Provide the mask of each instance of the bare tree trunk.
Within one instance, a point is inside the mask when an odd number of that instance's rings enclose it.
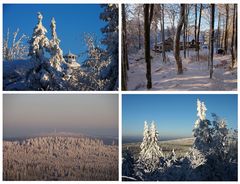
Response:
[[[184,57],[186,60],[186,27],[187,27],[186,23],[186,19],[187,13],[186,14],[187,9],[186,11],[187,8],[185,8],[184,24],[183,33],[183,40],[184,46],[183,44],[184,50]]]
[[[154,5],[153,4],[149,5],[150,4],[144,4],[144,28],[145,46],[145,56],[146,66],[147,72],[146,70],[147,85],[147,89],[151,89],[152,88],[151,71],[151,63],[150,46],[150,28],[151,22],[153,15],[153,9]]]
[[[236,21],[235,15],[236,17],[236,6],[238,5],[234,4],[233,15],[233,25],[232,30],[233,28],[232,39],[231,46],[232,62],[232,69],[233,69],[236,63],[236,50],[235,45],[236,47],[235,40],[236,42],[235,36],[236,38],[236,31],[238,30],[235,30],[236,26],[235,24],[236,24],[235,20]]]
[[[123,51],[122,56],[122,90],[127,90],[127,65],[128,61],[127,48],[126,38],[127,34],[126,27],[126,17],[125,8],[125,4],[122,4],[122,53]]]
[[[140,16],[140,9],[138,12],[138,48],[140,51],[141,47],[141,29]]]
[[[217,35],[217,45],[216,54],[218,52],[218,48],[222,47],[220,45],[220,37],[221,33],[220,26],[221,21],[220,23],[221,19],[221,15],[219,9],[218,12],[219,10],[218,15],[218,22]]]
[[[197,61],[199,61],[199,55],[200,45],[199,40],[200,34],[201,20],[202,10],[203,6],[201,3],[200,5],[199,20],[198,25],[197,40],[196,41],[197,55]]]
[[[158,42],[158,22],[157,18],[159,18],[155,15],[157,14],[155,12],[154,21],[154,29],[155,35],[154,42],[156,46]]]
[[[195,25],[194,29],[195,43],[195,52],[197,50],[196,47],[197,33],[197,4],[195,4]]]
[[[215,8],[215,4],[211,4],[211,8],[210,23],[211,21],[210,26],[210,40],[211,38],[210,42],[211,40],[210,47],[210,79],[212,79],[213,73],[213,60],[214,44],[214,20]]]
[[[238,41],[236,40],[238,40],[237,35],[238,35],[237,31],[238,33],[237,25],[238,27],[238,8],[237,4],[234,4],[235,8],[235,49],[236,57],[236,61],[237,63],[238,52],[237,47],[238,43],[237,45]]]
[[[189,58],[189,41],[188,28],[188,21],[189,23],[188,19],[189,11],[189,7],[186,3],[186,33],[187,47],[187,54]]]
[[[225,35],[224,26],[222,26],[222,31],[223,29],[222,33],[221,42],[221,48],[225,49],[224,48],[224,41]]]
[[[166,63],[166,59],[165,48],[165,38],[164,23],[164,4],[162,4],[161,7],[161,24],[162,38],[162,44],[163,42],[162,47],[162,53],[163,63]]]
[[[226,9],[226,17],[225,32],[224,47],[225,54],[229,53],[228,52],[228,28],[229,14],[229,4],[224,5],[227,7],[225,7]]]
[[[177,28],[175,36],[175,46],[174,51],[177,67],[177,72],[178,74],[182,74],[183,72],[182,65],[182,61],[180,55],[180,36],[184,21],[185,8],[185,4],[181,4],[180,11],[180,17]]]

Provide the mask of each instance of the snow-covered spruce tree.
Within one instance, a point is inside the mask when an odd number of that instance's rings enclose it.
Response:
[[[161,164],[161,158],[163,158],[164,157],[162,151],[159,146],[158,143],[158,132],[156,128],[155,122],[153,122],[152,121],[150,129],[149,129],[146,121],[144,125],[143,141],[140,147],[141,149],[137,163],[137,170],[136,175],[141,178],[143,178],[142,175],[146,173],[152,173],[158,169],[158,168]]]
[[[62,60],[62,55],[61,50],[62,49],[58,48],[60,40],[58,40],[56,34],[55,30],[56,26],[54,27],[55,23],[52,21],[52,32],[53,38],[50,42],[46,36],[47,30],[42,24],[42,20],[43,18],[42,14],[38,11],[38,22],[33,32],[32,37],[29,42],[30,45],[29,50],[29,56],[31,57],[31,61],[34,63],[34,68],[27,77],[29,81],[29,88],[32,90],[66,90],[67,84],[64,78],[65,73],[63,67],[59,65]],[[50,59],[46,57],[46,53],[50,53],[51,57]]]
[[[46,62],[46,59],[44,55],[44,52],[46,52],[46,49],[49,49],[49,41],[45,34],[47,33],[47,31],[45,27],[43,26],[42,21],[43,17],[41,13],[39,11],[38,13],[38,22],[34,29],[32,36],[29,42],[30,45],[29,50],[29,55],[36,66],[38,66],[42,63]]]
[[[190,162],[190,166],[186,180],[211,180],[215,181],[228,180],[237,180],[237,164],[227,157],[229,151],[226,146],[228,142],[227,138],[228,136],[228,130],[226,127],[226,121],[213,114],[212,113],[213,119],[212,123],[206,119],[206,108],[203,102],[198,101],[197,102],[198,117],[199,117],[195,124],[193,132],[195,139],[193,146],[188,156]]]
[[[148,125],[146,121],[144,123],[143,139],[143,140],[140,146],[141,152],[140,150],[139,156],[139,160],[144,160],[145,158],[145,156],[150,144],[150,134]]]
[[[227,139],[228,133],[227,125],[225,120],[219,117],[214,113],[212,113],[213,121],[213,128],[212,132],[213,136],[212,144],[214,145],[213,151],[216,152],[214,153],[220,157],[219,159],[223,159],[228,155],[226,155],[228,151],[227,149],[228,141]]]
[[[193,144],[193,148],[195,148],[204,153],[208,151],[209,151],[210,145],[212,141],[211,130],[212,129],[208,126],[212,125],[208,119],[206,119],[206,111],[207,109],[203,101],[202,103],[198,98],[197,100],[197,114],[198,118],[195,123],[193,131],[193,134],[195,138],[195,140]]]
[[[157,169],[159,167],[160,163],[160,158],[163,157],[164,157],[162,150],[159,146],[158,143],[158,135],[159,135],[157,130],[155,122],[154,121],[151,123],[150,132],[150,143],[149,147],[147,151],[148,165],[149,171],[153,171]]]
[[[130,150],[128,148],[125,152],[124,150],[122,162],[122,176],[125,176],[132,177],[134,173],[134,159],[132,154]]]
[[[51,57],[49,60],[52,67],[56,68],[57,71],[62,71],[62,69],[61,64],[65,63],[65,61],[63,57],[63,53],[60,47],[60,39],[58,39],[56,31],[56,22],[54,18],[52,18],[50,28],[51,26],[51,32],[52,38],[49,42],[49,49]]]
[[[118,88],[118,35],[119,37],[118,32],[119,31],[118,24],[118,4],[105,4],[100,6],[105,9],[103,10],[105,11],[100,14],[100,18],[108,24],[103,28],[101,30],[105,37],[101,42],[108,47],[106,49],[107,55],[106,57],[110,59],[110,63],[103,74],[103,77],[108,79],[111,81],[110,82],[106,90],[117,90]]]

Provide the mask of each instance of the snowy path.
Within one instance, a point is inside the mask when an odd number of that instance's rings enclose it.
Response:
[[[183,60],[183,69],[184,71],[182,75],[177,75],[176,68],[175,60],[172,53],[167,53],[168,61],[166,64],[162,64],[161,54],[157,54],[153,52],[150,54],[153,56],[152,63],[152,84],[153,86],[151,90],[189,91],[210,91],[208,90],[228,91],[237,90],[237,69],[231,71],[228,66],[231,62],[231,55],[224,56],[216,55],[214,58],[214,72],[213,79],[209,79],[209,72],[207,66],[207,61],[191,62],[190,59]],[[129,66],[130,70],[128,72],[128,90],[146,90],[146,66],[143,53],[141,50],[140,54],[133,55],[129,57]]]

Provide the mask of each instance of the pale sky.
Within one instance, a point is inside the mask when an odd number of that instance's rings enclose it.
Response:
[[[7,138],[39,135],[37,134],[51,133],[56,129],[57,132],[63,132],[80,133],[95,136],[111,136],[118,137],[118,95],[114,95],[76,94],[67,95],[67,94],[27,94],[7,94],[3,96],[3,137]]]

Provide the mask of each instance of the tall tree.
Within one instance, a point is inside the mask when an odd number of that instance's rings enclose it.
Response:
[[[122,90],[127,90],[127,76],[128,62],[127,45],[127,38],[126,23],[126,19],[125,4],[122,4],[122,53],[123,51],[122,56]]]
[[[138,12],[137,10],[138,18],[138,48],[140,51],[141,47],[141,22],[140,18],[141,10],[140,12],[141,8],[139,6],[138,8]]]
[[[213,60],[214,44],[214,22],[215,8],[215,4],[211,4],[211,8],[210,21],[210,79],[212,79],[213,73]]]
[[[237,33],[236,26],[236,9],[237,5],[235,4],[234,3],[233,13],[233,17],[232,32],[232,39],[231,46],[232,62],[232,67],[233,69],[236,63],[236,53],[237,51],[235,47],[236,47],[235,40],[236,42],[236,38],[235,38]]]
[[[107,90],[117,90],[118,88],[118,49],[119,51],[118,44],[118,28],[119,30],[118,21],[118,4],[105,4],[100,6],[104,9],[103,11],[100,15],[100,19],[106,22],[106,25],[101,30],[104,36],[102,41],[102,44],[106,45],[106,51],[107,57],[111,60],[109,65],[108,66],[106,77],[110,80],[110,85]]]
[[[175,43],[174,49],[174,53],[176,61],[177,67],[177,72],[178,74],[182,74],[183,72],[182,65],[182,61],[180,55],[180,36],[184,21],[185,11],[185,4],[181,4],[180,7],[180,18],[178,23],[176,32],[175,37],[174,43]]]
[[[199,55],[200,45],[199,40],[200,34],[201,20],[203,6],[204,5],[200,4],[199,17],[198,25],[197,36],[196,44],[197,52],[197,61],[199,61]]]
[[[150,30],[151,22],[153,17],[153,13],[154,5],[152,4],[144,4],[144,28],[145,46],[145,54],[146,70],[147,85],[147,89],[151,89],[152,88],[151,71],[151,63],[150,46]]]
[[[220,45],[221,32],[220,28],[221,20],[221,16],[220,9],[218,9],[218,19],[217,34],[217,45],[216,54],[218,50],[218,48],[222,47]]]
[[[195,43],[195,47],[196,47],[197,33],[197,4],[195,4],[195,22],[194,29]],[[195,48],[195,50],[196,50],[196,49]]]
[[[225,6],[226,12],[226,17],[225,28],[225,32],[224,45],[224,49],[226,55],[228,51],[228,29],[229,15],[229,4],[226,4]]]
[[[165,48],[165,37],[164,22],[164,4],[160,5],[161,7],[161,26],[162,40],[162,53],[163,63],[166,63],[166,59]]]
[[[188,17],[188,5],[186,4],[185,12],[184,21],[183,35],[184,47],[183,45],[184,49],[184,58],[186,58],[186,50],[187,46],[186,42],[187,36],[187,31]]]

